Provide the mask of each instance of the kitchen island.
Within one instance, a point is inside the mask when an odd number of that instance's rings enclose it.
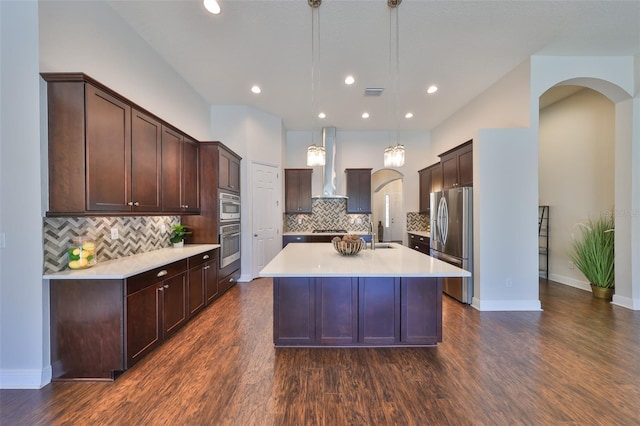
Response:
[[[367,249],[354,256],[342,256],[335,251],[331,243],[300,243],[287,245],[260,273],[260,277],[273,277],[273,336],[275,347],[317,347],[434,346],[442,341],[442,277],[470,277],[468,272],[398,244],[386,244],[387,248]]]

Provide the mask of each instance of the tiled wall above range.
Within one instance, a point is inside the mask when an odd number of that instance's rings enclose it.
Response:
[[[310,232],[316,229],[333,230],[345,230],[349,232],[370,232],[370,218],[368,214],[346,214],[347,199],[343,198],[318,198],[312,200],[312,214],[284,214],[284,232]]]
[[[169,234],[172,225],[180,224],[180,216],[160,216],[140,217],[45,217],[43,221],[44,249],[44,273],[49,273],[61,271],[67,268],[68,259],[67,250],[72,242],[73,237],[84,236],[91,238],[96,244],[98,262],[114,259],[164,248],[170,247]],[[111,240],[111,228],[118,228],[119,239]],[[163,223],[166,229],[165,233],[160,232]]]

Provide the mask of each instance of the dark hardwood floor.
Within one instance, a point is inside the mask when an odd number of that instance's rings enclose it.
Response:
[[[200,425],[211,424],[236,425],[426,425],[628,425],[640,423],[640,314],[593,298],[590,293],[551,282],[541,281],[542,312],[480,312],[444,297],[443,342],[436,348],[360,349],[274,349],[272,342],[272,280],[262,279],[237,285],[161,346],[114,382],[90,383],[55,382],[40,390],[0,390],[0,425],[56,424],[77,425]]]

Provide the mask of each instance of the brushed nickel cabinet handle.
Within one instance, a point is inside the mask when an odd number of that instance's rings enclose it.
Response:
[[[165,270],[162,270],[157,273],[157,277],[161,277],[166,275],[169,273]]]
[[[127,202],[128,207],[129,206],[133,206],[133,202],[132,201],[128,201],[130,202]]]
[[[166,289],[170,287],[169,286],[168,284],[164,284],[166,285],[162,285],[164,286],[162,287]]]
[[[140,204],[140,203],[136,201],[136,202],[133,203],[134,206],[139,206]]]
[[[204,255],[203,258],[203,260],[209,259],[209,255]]]

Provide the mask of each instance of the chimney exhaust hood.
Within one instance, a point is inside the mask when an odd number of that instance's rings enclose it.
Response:
[[[323,191],[321,195],[313,196],[312,199],[346,199],[346,196],[336,195],[336,172],[335,168],[336,152],[336,127],[324,127],[322,130],[322,145],[325,149],[325,164],[323,168],[323,174],[324,178],[323,183]]]

